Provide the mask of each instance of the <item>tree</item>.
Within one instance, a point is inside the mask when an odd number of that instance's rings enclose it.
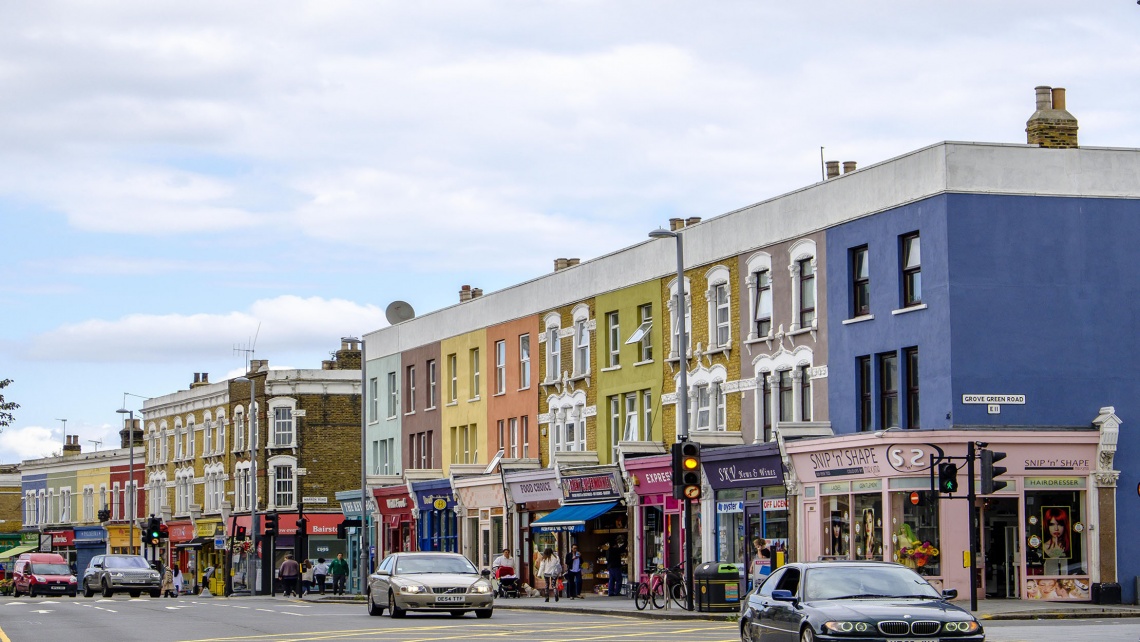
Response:
[[[0,429],[9,425],[14,420],[14,416],[11,411],[20,407],[18,403],[5,401],[3,394],[0,394]],[[0,380],[0,390],[8,386],[13,381],[9,379]]]

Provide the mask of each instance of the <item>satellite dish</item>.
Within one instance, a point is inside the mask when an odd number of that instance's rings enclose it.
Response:
[[[385,312],[387,321],[392,325],[414,318],[415,312],[409,303],[397,300],[388,305]]]

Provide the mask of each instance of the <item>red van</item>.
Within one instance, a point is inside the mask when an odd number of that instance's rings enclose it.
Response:
[[[26,553],[19,556],[15,564],[12,577],[13,583],[13,596],[18,597],[24,594],[34,597],[38,595],[67,595],[75,598],[77,594],[77,581],[64,557],[54,553]]]

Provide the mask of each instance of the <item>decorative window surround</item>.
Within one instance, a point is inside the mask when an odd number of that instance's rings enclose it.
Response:
[[[875,318],[874,314],[867,314],[847,319],[841,321],[842,325],[849,325],[873,320]]]
[[[678,314],[676,309],[677,289],[677,280],[675,276],[668,284],[669,298],[666,305],[671,323],[669,338],[670,346],[667,361],[679,361],[677,344],[679,335],[677,331],[678,323]],[[689,277],[685,277],[683,285],[685,294],[684,299],[684,322],[687,341],[687,356],[691,355],[693,341],[692,330],[692,294]]]
[[[617,364],[616,366],[612,366],[600,369],[600,372],[612,372],[621,370],[622,366]],[[638,365],[637,363],[633,365]]]
[[[795,242],[789,249],[790,261],[788,268],[792,281],[792,322],[789,334],[794,334],[801,329],[800,318],[800,302],[799,261],[810,259],[813,270],[817,276],[813,283],[815,290],[815,300],[818,308],[818,271],[816,245],[812,239],[802,239]],[[818,313],[813,320],[811,329],[816,329],[818,321]]]
[[[771,255],[766,252],[758,252],[747,258],[747,276],[745,280],[749,294],[749,309],[748,313],[749,329],[745,342],[763,341],[764,337],[758,336],[756,331],[758,302],[757,297],[757,274],[766,271],[768,275],[769,284],[767,292],[769,303],[775,303],[771,300],[772,292],[771,288],[772,264]],[[776,327],[772,317],[775,313],[774,309],[770,312],[769,321],[770,328]],[[771,328],[766,336],[772,337],[772,329]]]
[[[705,294],[708,317],[708,339],[707,344],[711,348],[706,352],[713,352],[719,350],[727,350],[731,347],[732,341],[733,317],[731,313],[731,306],[733,298],[729,269],[723,265],[717,265],[706,271],[707,287]],[[727,328],[727,335],[723,343],[718,336],[719,328],[722,324],[719,314],[721,306],[724,306],[726,314],[725,324]],[[717,291],[722,285],[725,297],[723,303],[717,302]]]
[[[927,309],[927,304],[923,303],[920,304],[904,308],[894,310],[890,313],[893,315],[898,315],[918,311]]]

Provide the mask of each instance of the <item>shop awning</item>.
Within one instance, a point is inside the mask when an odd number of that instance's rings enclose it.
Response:
[[[199,548],[205,544],[213,542],[213,538],[200,537],[196,537],[188,542],[186,542],[175,544],[175,548]]]
[[[15,547],[1,553],[0,554],[0,561],[11,559],[23,553],[32,552],[38,550],[38,545],[25,545]]]
[[[585,522],[594,519],[615,507],[619,502],[608,502],[581,504],[564,506],[535,521],[531,525],[532,529],[539,532],[583,532],[585,528]]]

